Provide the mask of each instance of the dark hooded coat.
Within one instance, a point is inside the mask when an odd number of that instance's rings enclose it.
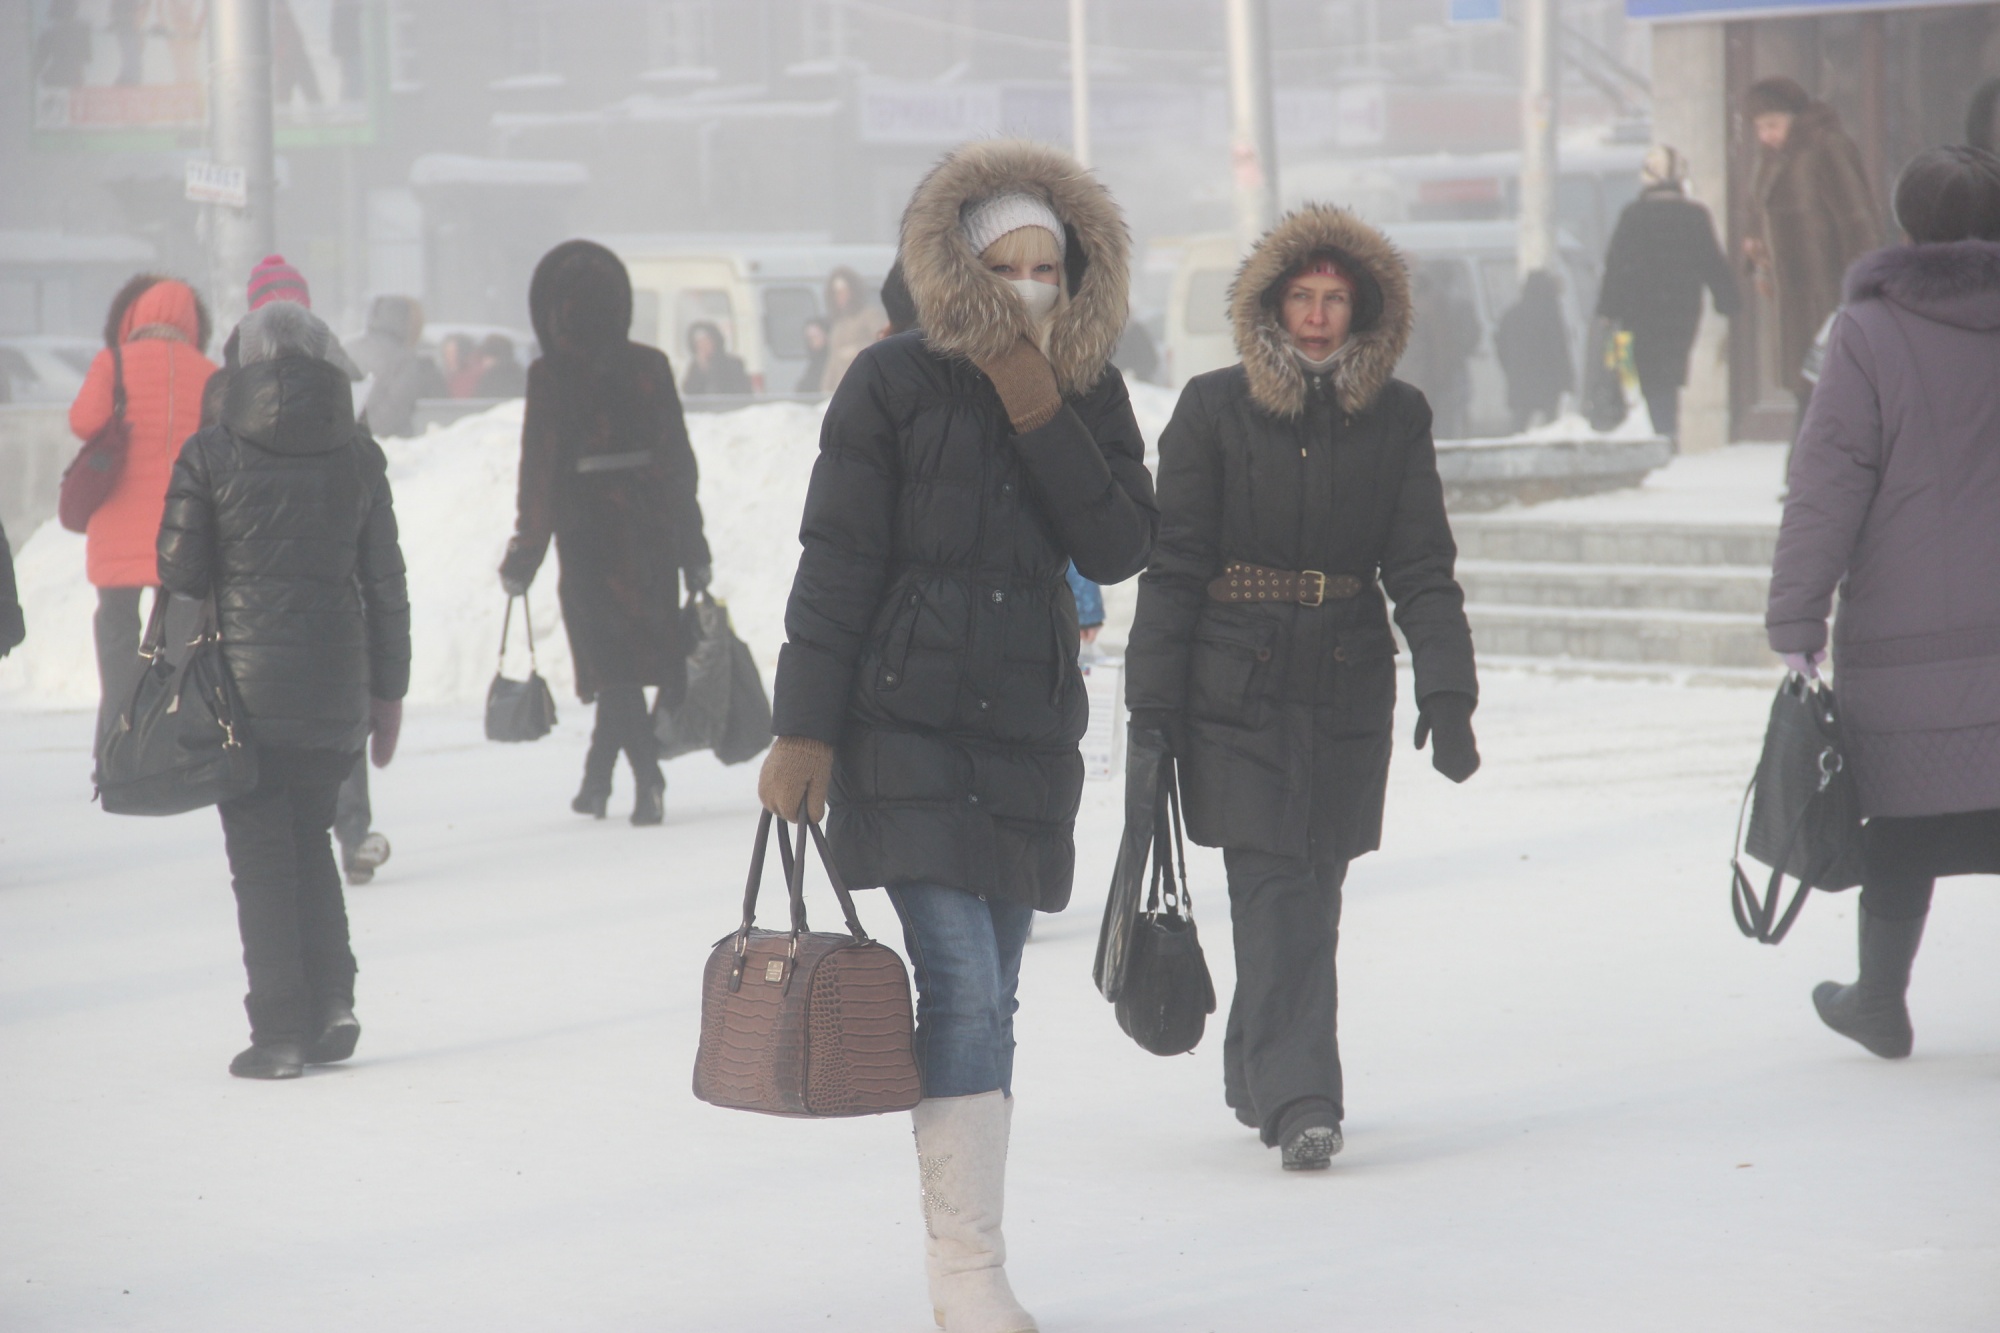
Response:
[[[1708,210],[1672,183],[1649,187],[1623,209],[1606,252],[1604,273],[1596,313],[1632,333],[1635,365],[1645,383],[1685,385],[1689,355],[1701,318],[1704,287],[1712,293],[1717,313],[1728,318],[1737,312],[1739,293],[1730,264],[1721,251]]]
[[[1528,415],[1541,410],[1553,417],[1560,406],[1561,396],[1575,388],[1575,373],[1557,279],[1548,270],[1536,270],[1526,275],[1519,298],[1498,320],[1494,334],[1495,352],[1506,380],[1508,404],[1519,428],[1525,427]]]
[[[553,537],[560,551],[559,592],[580,698],[589,703],[604,686],[658,686],[670,704],[684,695],[689,638],[680,609],[680,572],[711,563],[697,496],[698,474],[669,360],[660,350],[629,341],[633,296],[628,274],[613,252],[591,242],[570,241],[551,251],[538,265],[530,289],[530,313],[543,353],[529,368],[519,479],[517,529],[503,564],[502,575],[525,585],[533,580]]]
[[[1824,646],[1836,589],[1840,594],[1832,644],[1848,751],[1865,815],[1916,816],[2000,808],[2000,579],[2000,386],[2000,242],[1966,241],[1885,248],[1855,265],[1793,456],[1766,612],[1772,650],[1808,654]]]
[[[1841,129],[1836,113],[1825,103],[1813,102],[1795,117],[1785,145],[1776,152],[1762,151],[1749,194],[1753,231],[1768,248],[1779,309],[1778,382],[1797,389],[1806,388],[1799,372],[1823,322],[1841,303],[1843,274],[1858,257],[1882,243],[1884,231],[1875,189],[1870,185],[1858,146]]]
[[[1128,234],[1109,193],[1064,154],[1026,142],[986,141],[958,150],[920,183],[901,224],[902,260],[922,327],[863,348],[829,404],[803,518],[801,559],[788,608],[774,699],[776,733],[817,739],[835,746],[829,836],[843,873],[857,887],[920,882],[1009,897],[1052,912],[1070,896],[1087,704],[1078,667],[1078,621],[1066,574],[1071,559],[1089,579],[1112,584],[1135,575],[1149,558],[1157,519],[1140,435],[1121,376],[1108,362],[1127,317]],[[995,387],[973,363],[999,357],[1030,332],[1025,308],[1009,285],[984,268],[958,229],[964,204],[1009,190],[1039,193],[1066,223],[1069,302],[1056,313],[1047,348],[1066,405],[1047,426],[1016,436]]]
[[[410,675],[410,614],[404,567],[383,452],[354,417],[350,384],[342,370],[322,360],[294,355],[239,368],[230,376],[219,421],[188,439],[173,470],[157,544],[160,581],[176,595],[216,598],[223,651],[259,745],[358,752],[369,735],[371,697],[393,702],[405,696]]]
[[[1414,654],[1417,698],[1447,690],[1477,696],[1474,661],[1425,398],[1391,375],[1412,328],[1409,284],[1402,258],[1380,234],[1344,210],[1314,205],[1282,219],[1245,261],[1231,290],[1231,314],[1241,363],[1191,379],[1160,442],[1160,538],[1142,581],[1128,655],[1128,702],[1133,710],[1167,710],[1183,718],[1182,775],[1189,835],[1205,844],[1297,857],[1353,857],[1377,847],[1391,747],[1396,644],[1388,624],[1385,591]],[[1294,358],[1275,304],[1276,288],[1309,257],[1329,252],[1362,279],[1354,327],[1332,371],[1310,377]],[[1225,603],[1211,599],[1207,586],[1232,562],[1356,576],[1363,592],[1314,607],[1285,602]]]

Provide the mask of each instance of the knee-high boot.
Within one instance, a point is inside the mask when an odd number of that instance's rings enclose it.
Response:
[[[1859,978],[1846,987],[1831,981],[1821,983],[1813,992],[1813,1001],[1821,1019],[1833,1030],[1852,1039],[1880,1057],[1891,1059],[1907,1057],[1913,1048],[1913,1031],[1906,1000],[1913,962],[1921,940],[1926,916],[1894,921],[1874,916],[1864,906],[1859,913]]]
[[[1005,1275],[1005,1244],[1001,1229],[1012,1100],[997,1090],[972,1096],[925,1099],[913,1111],[927,1233],[927,1265],[935,1316],[947,1333],[1037,1333],[1037,1324],[1015,1299]]]

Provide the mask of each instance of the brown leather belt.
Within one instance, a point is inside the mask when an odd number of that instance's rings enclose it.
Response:
[[[1348,574],[1328,574],[1318,571],[1284,571],[1238,562],[1227,565],[1222,575],[1209,583],[1208,592],[1212,600],[1228,603],[1257,602],[1292,602],[1306,606],[1317,606],[1330,599],[1343,600],[1358,596],[1366,586],[1362,579]]]

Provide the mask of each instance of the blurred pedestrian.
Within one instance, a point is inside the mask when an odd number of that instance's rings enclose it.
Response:
[[[330,359],[339,342],[323,323],[297,303],[275,302],[249,315],[239,327],[239,367],[232,377],[220,424],[202,429],[180,452],[158,538],[160,579],[178,598],[215,600],[224,660],[239,690],[258,761],[258,786],[220,807],[243,944],[252,1044],[231,1062],[232,1075],[263,1079],[297,1078],[305,1064],[335,1063],[350,1056],[361,1032],[353,1011],[355,974],[341,885],[329,837],[340,786],[371,735],[374,762],[385,766],[395,753],[410,662],[409,602],[384,454],[354,418],[350,380]]]
[[[825,297],[829,336],[828,358],[822,377],[821,390],[830,393],[836,389],[851,363],[861,350],[875,341],[887,317],[881,307],[871,300],[858,273],[850,267],[842,266],[833,270],[827,281]]]
[[[1413,323],[1408,349],[1397,369],[1398,376],[1425,394],[1433,413],[1433,435],[1440,439],[1460,439],[1468,435],[1468,418],[1472,395],[1470,360],[1478,350],[1481,334],[1477,311],[1461,290],[1457,262],[1435,261],[1416,265],[1412,277]]]
[[[1766,612],[1770,645],[1794,671],[1813,676],[1826,657],[1828,616],[1839,591],[1833,641],[1846,753],[1866,821],[1859,919],[1859,978],[1851,985],[1822,982],[1812,996],[1824,1023],[1885,1059],[1907,1056],[1914,1042],[1905,993],[1938,876],[2000,873],[2000,581],[2000,479],[1992,452],[2000,430],[2000,158],[1977,148],[1951,147],[1921,153],[1904,171],[1894,193],[1895,216],[1909,243],[1873,252],[1854,265],[1794,453]]]
[[[1787,77],[1771,77],[1750,86],[1743,107],[1752,124],[1760,150],[1747,198],[1750,234],[1743,239],[1743,252],[1764,290],[1778,301],[1777,383],[1794,393],[1802,415],[1812,390],[1800,374],[1818,329],[1840,303],[1843,275],[1856,258],[1880,244],[1884,233],[1858,145],[1843,132],[1833,107],[1811,99],[1803,87]]]
[[[746,395],[752,393],[752,384],[741,360],[728,352],[722,330],[713,322],[703,320],[691,324],[687,332],[690,362],[682,377],[682,392],[689,395]]]
[[[446,396],[446,386],[437,366],[417,349],[425,324],[421,303],[407,296],[385,295],[376,297],[369,311],[367,332],[347,345],[347,353],[367,374],[370,383],[362,418],[367,428],[378,437],[407,436],[414,432],[414,413],[419,400]]]
[[[812,316],[806,320],[802,328],[802,334],[807,360],[794,391],[800,394],[821,392],[829,349],[827,320],[820,316]]]
[[[1129,316],[1112,361],[1128,379],[1148,383],[1154,383],[1160,367],[1159,351],[1152,336],[1141,320]]]
[[[1142,578],[1127,660],[1132,729],[1153,732],[1178,761],[1189,837],[1225,851],[1237,979],[1224,1045],[1224,1100],[1290,1170],[1322,1169],[1343,1146],[1344,1082],[1338,1047],[1337,953],[1343,886],[1350,861],[1378,847],[1391,755],[1397,673],[1384,593],[1413,652],[1418,748],[1434,735],[1433,768],[1457,783],[1480,767],[1471,721],[1479,689],[1424,396],[1391,374],[1403,355],[1413,319],[1404,261],[1381,234],[1344,209],[1311,204],[1282,219],[1240,266],[1229,306],[1240,364],[1192,378],[1159,442],[1161,531],[1154,562]]]
[[[129,280],[111,303],[104,331],[107,350],[97,353],[69,412],[70,429],[86,441],[112,420],[116,387],[122,381],[129,438],[123,466],[113,490],[87,521],[86,574],[99,593],[93,625],[100,678],[99,739],[119,715],[138,679],[142,589],[160,585],[156,548],[169,480],[182,444],[199,428],[203,389],[216,368],[203,354],[211,331],[207,309],[187,283],[147,273]],[[171,608],[168,642],[177,648],[190,638],[194,608]]]
[[[1680,153],[1667,145],[1656,145],[1645,155],[1640,196],[1624,208],[1607,249],[1597,314],[1631,333],[1633,361],[1655,432],[1677,442],[1679,396],[1686,382],[1690,351],[1701,319],[1704,287],[1711,293],[1718,316],[1732,318],[1738,307],[1738,290],[1732,269],[1718,242],[1708,209],[1686,196],[1686,162]]]
[[[1083,575],[1072,562],[1067,571],[1066,578],[1072,594],[1079,630],[1079,644],[1086,649],[1094,645],[1100,634],[1105,621],[1105,608],[1101,586]]]
[[[1513,430],[1518,434],[1535,424],[1554,421],[1561,412],[1563,395],[1573,391],[1576,383],[1559,280],[1549,269],[1538,269],[1526,275],[1519,298],[1499,319],[1494,334],[1495,350],[1505,377]]]
[[[485,366],[473,396],[484,399],[511,399],[525,395],[526,370],[519,362],[513,340],[501,332],[487,335],[478,346]]]
[[[1121,377],[1107,362],[1127,315],[1128,235],[1121,214],[1101,183],[1061,151],[1019,141],[984,140],[953,151],[918,186],[903,216],[900,252],[925,336],[886,338],[863,349],[829,405],[802,523],[802,550],[775,687],[775,740],[759,781],[764,807],[790,820],[830,812],[830,847],[850,885],[886,886],[903,927],[917,987],[916,1048],[925,1098],[914,1111],[932,1307],[944,1327],[1018,1333],[1037,1327],[1009,1290],[1001,1235],[1020,959],[1034,910],[1058,911],[1070,897],[1086,703],[1075,639],[1049,633],[1068,616],[1065,573],[1072,559],[1087,577],[1114,583],[1144,567],[1156,522],[1142,439]]]
[[[3,527],[0,527],[0,660],[25,640],[25,620],[19,598],[11,549]]]
[[[919,320],[914,300],[910,293],[900,257],[892,265],[881,290],[881,300],[886,320],[880,337],[891,337],[918,327]]]
[[[445,338],[440,348],[441,365],[448,398],[463,399],[474,397],[487,365],[476,340],[464,333],[454,333]]]
[[[689,636],[681,609],[681,583],[692,596],[710,584],[710,555],[697,496],[698,474],[669,360],[660,350],[630,340],[633,294],[626,267],[609,249],[576,239],[559,245],[540,260],[530,285],[530,311],[543,354],[529,367],[519,482],[517,527],[500,570],[501,583],[510,596],[526,593],[554,539],[561,555],[558,589],[581,701],[596,702],[595,726],[574,811],[604,819],[620,752],[628,759],[637,789],[631,822],[651,826],[663,822],[665,781],[644,690],[650,685],[669,706],[684,699]]]

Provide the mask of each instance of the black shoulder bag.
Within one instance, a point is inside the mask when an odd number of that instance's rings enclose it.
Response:
[[[1121,1029],[1144,1049],[1159,1056],[1192,1052],[1204,1034],[1206,1016],[1216,1010],[1216,994],[1195,927],[1187,882],[1178,783],[1172,756],[1162,759],[1155,807],[1151,877],[1146,906],[1129,921],[1123,961],[1123,981],[1115,1000],[1115,1013]]]
[[[505,614],[496,674],[489,687],[484,722],[486,739],[499,742],[526,742],[539,739],[551,731],[557,717],[552,693],[539,673],[536,660],[530,606],[525,592],[520,595],[524,611],[524,620],[531,670],[526,680],[513,680],[504,675],[505,652],[510,631],[513,597],[509,597]]]
[[[117,814],[161,816],[179,814],[249,795],[258,781],[257,757],[245,725],[245,713],[223,656],[214,598],[206,599],[197,635],[186,658],[177,668],[167,662],[164,643],[169,591],[158,589],[140,651],[144,664],[130,702],[102,743],[95,781],[104,810]]]
[[[1781,684],[1772,706],[1762,753],[1740,810],[1735,844],[1742,850],[1732,857],[1732,909],[1739,928],[1746,936],[1774,946],[1790,931],[1811,889],[1840,892],[1860,884],[1864,873],[1863,830],[1857,789],[1844,757],[1837,704],[1831,688],[1793,673]],[[1743,852],[1772,868],[1761,899],[1742,864]],[[1780,912],[1784,878],[1789,875],[1800,883],[1788,906]]]

